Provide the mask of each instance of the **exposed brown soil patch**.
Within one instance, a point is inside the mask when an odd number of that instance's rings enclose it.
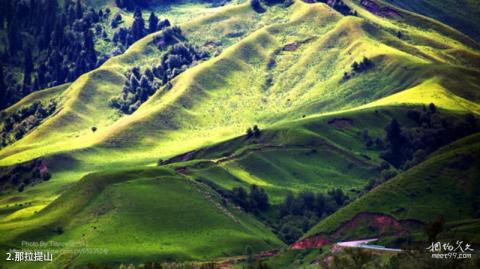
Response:
[[[320,234],[294,243],[291,247],[293,249],[305,249],[318,248],[322,247],[326,245],[332,244],[332,240],[331,242],[325,235]]]
[[[353,120],[348,118],[335,118],[328,121],[328,124],[331,125],[335,126],[335,127],[340,129],[347,128],[351,127],[353,124]]]
[[[162,162],[161,164],[164,165],[179,162],[183,162],[191,160],[193,160],[195,155],[197,152],[195,149],[194,151],[190,151],[173,157],[169,159]]]
[[[295,42],[287,44],[283,47],[283,51],[295,51],[299,48],[300,44],[298,42]]]
[[[208,41],[204,43],[204,47],[208,48],[206,49],[211,49],[219,46],[220,44],[218,42],[212,41]]]
[[[415,229],[421,227],[422,223],[416,220],[398,220],[391,216],[385,214],[379,213],[361,212],[348,221],[342,224],[333,232],[326,234],[318,234],[296,242],[291,247],[295,249],[301,249],[318,248],[332,243],[337,241],[349,239],[349,235],[352,231],[361,227],[369,230],[374,236],[379,237],[389,235],[407,235],[410,229]]]
[[[175,171],[178,173],[183,174],[187,174],[188,170],[187,167],[179,167],[175,168]]]

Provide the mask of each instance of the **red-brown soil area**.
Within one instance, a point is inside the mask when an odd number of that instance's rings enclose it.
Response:
[[[328,124],[331,125],[335,126],[337,128],[341,129],[351,127],[353,124],[353,120],[348,118],[335,118],[328,121]]]
[[[327,239],[325,235],[315,235],[317,236],[310,237],[306,239],[299,241],[295,242],[291,247],[293,249],[304,249],[319,248],[325,245],[333,244],[331,243],[333,242],[328,239]]]
[[[365,229],[371,234],[366,237],[379,237],[387,235],[405,235],[409,233],[408,230],[414,228],[418,228],[421,226],[421,222],[414,220],[398,220],[391,216],[385,214],[377,213],[363,212],[358,214],[348,221],[342,224],[333,232],[326,234],[318,234],[302,240],[298,241],[291,246],[294,249],[299,249],[318,248],[332,243],[333,242],[350,239],[350,236],[355,229]]]

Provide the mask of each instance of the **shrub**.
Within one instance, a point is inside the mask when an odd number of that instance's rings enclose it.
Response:
[[[42,179],[45,181],[47,181],[51,179],[51,174],[49,172],[45,172],[42,176]]]
[[[445,222],[443,217],[441,215],[436,221],[429,223],[426,224],[424,228],[424,231],[428,238],[429,242],[435,242],[438,235],[438,234],[442,232],[444,228],[444,224]]]
[[[258,0],[251,0],[250,4],[253,10],[258,13],[264,13],[266,10],[262,5],[260,1]]]
[[[113,17],[111,22],[111,26],[114,30],[121,22],[122,24],[122,17],[120,13],[116,13]]]
[[[387,170],[383,170],[381,173],[381,177],[382,177],[384,181],[388,180],[396,176],[397,174],[397,172],[393,170],[389,170],[391,169]]]
[[[257,125],[254,125],[253,130],[253,135],[258,138],[261,134],[260,130]]]
[[[18,110],[5,119],[3,127],[0,133],[1,145],[5,146],[13,142],[22,138],[31,130],[38,126],[44,119],[53,114],[56,108],[56,103],[52,98],[47,105],[43,105],[39,102],[36,102],[31,105],[27,107],[24,107]]]
[[[54,228],[54,232],[60,235],[64,233],[64,228],[60,226],[58,226]]]

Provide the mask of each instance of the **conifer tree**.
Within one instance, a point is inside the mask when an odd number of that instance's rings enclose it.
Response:
[[[6,104],[7,103],[6,96],[6,85],[4,79],[4,73],[3,66],[4,65],[0,64],[0,108],[3,108]]]
[[[135,11],[134,16],[134,21],[132,25],[131,32],[134,39],[134,41],[136,41],[140,39],[144,36],[145,24],[145,22],[142,16],[142,13],[140,9],[138,7]]]
[[[15,55],[15,54],[22,46],[21,40],[19,36],[18,25],[16,19],[14,19],[8,22],[8,32],[9,52],[11,56]]]
[[[157,31],[157,29],[159,20],[157,16],[153,13],[155,12],[151,12],[149,19],[149,29],[148,27],[149,33],[152,33]]]
[[[33,62],[32,57],[31,50],[32,49],[28,48],[25,50],[24,69],[24,80],[23,82],[24,90],[29,86],[31,85],[31,76],[33,69]]]
[[[94,68],[96,64],[97,60],[94,42],[93,34],[91,30],[89,30],[84,33],[84,47],[88,63],[91,68]]]
[[[77,0],[75,7],[75,13],[76,19],[81,19],[83,16],[83,8],[80,0]]]

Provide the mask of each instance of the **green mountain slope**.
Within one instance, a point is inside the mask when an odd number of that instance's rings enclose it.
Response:
[[[320,233],[330,233],[360,213],[366,212],[371,213],[382,213],[393,217],[397,220],[415,220],[427,223],[432,221],[441,216],[448,222],[453,222],[461,220],[478,218],[478,195],[480,191],[479,174],[479,153],[480,149],[479,134],[455,142],[441,149],[430,157],[424,162],[374,189],[349,205],[330,216],[307,233],[304,237],[308,237]],[[350,236],[355,235],[355,231],[351,230],[344,238],[337,238],[345,240]],[[360,230],[361,226],[354,226]],[[367,237],[372,235],[363,234]]]
[[[282,244],[267,228],[252,217],[230,205],[222,204],[221,198],[206,186],[184,178],[173,172],[163,169],[151,168],[145,169],[92,174],[84,178],[63,194],[58,199],[35,216],[6,223],[0,223],[2,249],[16,245],[20,238],[51,240],[58,242],[71,242],[79,239],[81,244],[80,248],[94,248],[106,249],[108,253],[100,253],[94,258],[97,263],[126,261],[139,263],[151,260],[202,260],[214,257],[242,254],[246,245],[253,245],[256,251],[278,247]],[[93,257],[68,253],[69,247],[59,247],[66,252],[56,256],[56,261],[50,268],[55,268],[69,264],[87,264]],[[19,227],[23,227],[12,231],[12,227]],[[26,268],[21,263],[19,268]]]
[[[276,6],[261,15],[256,14],[248,4],[220,9],[217,14],[184,26],[187,38],[200,45],[212,41],[222,41],[220,49],[231,42],[239,41],[218,56],[187,71],[174,80],[172,90],[158,92],[133,115],[119,118],[117,112],[109,106],[108,100],[119,92],[124,79],[121,74],[130,66],[150,64],[159,53],[151,44],[152,36],[148,36],[131,47],[124,55],[113,58],[98,69],[83,76],[69,87],[62,111],[19,142],[1,151],[2,164],[6,165],[55,152],[94,147],[102,151],[108,149],[118,161],[123,155],[125,163],[141,159],[152,162],[153,157],[172,155],[240,134],[252,123],[266,125],[315,113],[353,107],[411,88],[428,79],[435,78],[452,93],[478,101],[475,91],[478,86],[478,52],[452,38],[463,38],[441,25],[435,25],[436,34],[427,35],[423,28],[415,26],[400,28],[405,22],[389,22],[366,11],[365,18],[343,17],[326,5],[297,3],[286,10]],[[371,58],[376,65],[374,69],[343,82],[342,77],[353,62],[361,60],[365,56]],[[465,87],[451,83],[447,78],[459,75],[472,82],[467,94],[463,93]],[[224,36],[230,36],[233,29],[245,38],[236,37],[229,42],[223,42]],[[250,24],[238,24],[238,18],[251,17]],[[405,39],[396,38],[394,31],[404,30]],[[283,48],[289,44],[297,44],[293,50]],[[89,129],[95,125],[99,130],[94,134]],[[419,22],[426,19],[409,15]],[[444,32],[453,37],[441,36]]]

